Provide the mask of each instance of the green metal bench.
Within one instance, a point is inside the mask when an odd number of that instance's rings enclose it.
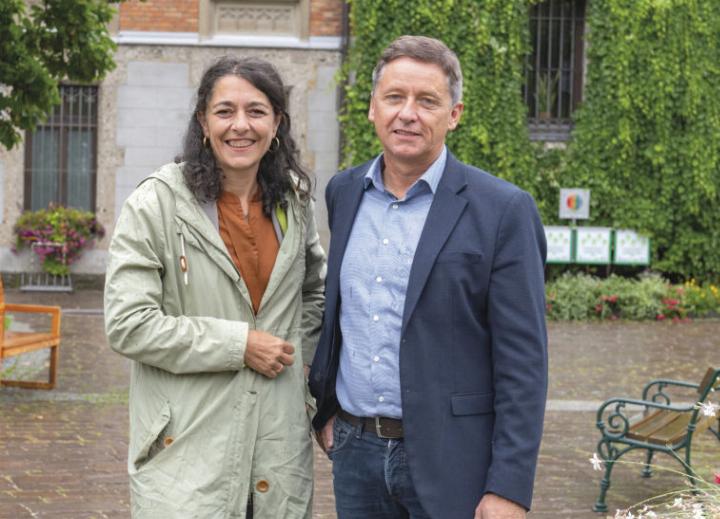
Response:
[[[606,400],[597,411],[597,425],[602,435],[597,447],[597,452],[604,463],[605,471],[600,484],[600,494],[593,508],[594,512],[607,512],[605,500],[614,463],[627,452],[638,449],[646,450],[646,460],[642,472],[643,478],[652,476],[651,464],[654,452],[664,452],[680,460],[691,484],[695,485],[696,479],[691,464],[691,443],[694,435],[709,430],[720,440],[720,411],[714,416],[707,416],[700,405],[711,406],[710,395],[720,387],[720,369],[710,367],[699,384],[667,379],[652,380],[643,388],[642,399],[614,398]],[[670,387],[697,389],[697,400],[689,404],[681,405],[672,404],[670,396],[665,390]],[[641,414],[633,417],[629,416],[627,406],[642,406]],[[713,429],[714,423],[719,428]],[[720,401],[720,390],[717,394]]]

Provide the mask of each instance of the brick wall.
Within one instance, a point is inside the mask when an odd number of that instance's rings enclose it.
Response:
[[[199,0],[147,0],[143,2],[136,0],[130,0],[120,5],[120,12],[119,29],[125,31],[158,31],[181,32],[198,32]],[[310,35],[315,36],[340,36],[342,27],[342,0],[310,0]]]
[[[342,0],[311,0],[310,11],[310,34],[313,36],[340,36],[342,28]]]
[[[128,31],[198,32],[198,6],[199,0],[147,0],[143,2],[136,0],[131,0],[120,4],[120,13],[119,30]]]

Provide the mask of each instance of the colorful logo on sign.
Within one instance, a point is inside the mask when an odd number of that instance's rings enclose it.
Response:
[[[582,207],[583,201],[582,197],[578,194],[570,194],[566,199],[566,204],[569,209],[574,210],[578,210]]]

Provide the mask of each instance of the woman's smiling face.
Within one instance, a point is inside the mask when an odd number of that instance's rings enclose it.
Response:
[[[271,102],[265,94],[243,78],[232,75],[221,77],[216,83],[205,112],[197,115],[205,136],[209,141],[218,164],[225,175],[256,175],[262,158],[268,150],[280,124],[280,117],[275,114]]]

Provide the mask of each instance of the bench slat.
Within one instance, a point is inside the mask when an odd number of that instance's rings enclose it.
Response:
[[[667,426],[678,418],[679,414],[675,412],[666,410],[657,410],[652,412],[630,427],[628,434],[628,436],[638,439],[645,440],[651,436],[657,431]]]
[[[5,338],[0,340],[0,346],[3,350],[3,357],[13,356],[40,349],[45,349],[58,343],[60,338],[48,333],[28,333],[6,332]]]

